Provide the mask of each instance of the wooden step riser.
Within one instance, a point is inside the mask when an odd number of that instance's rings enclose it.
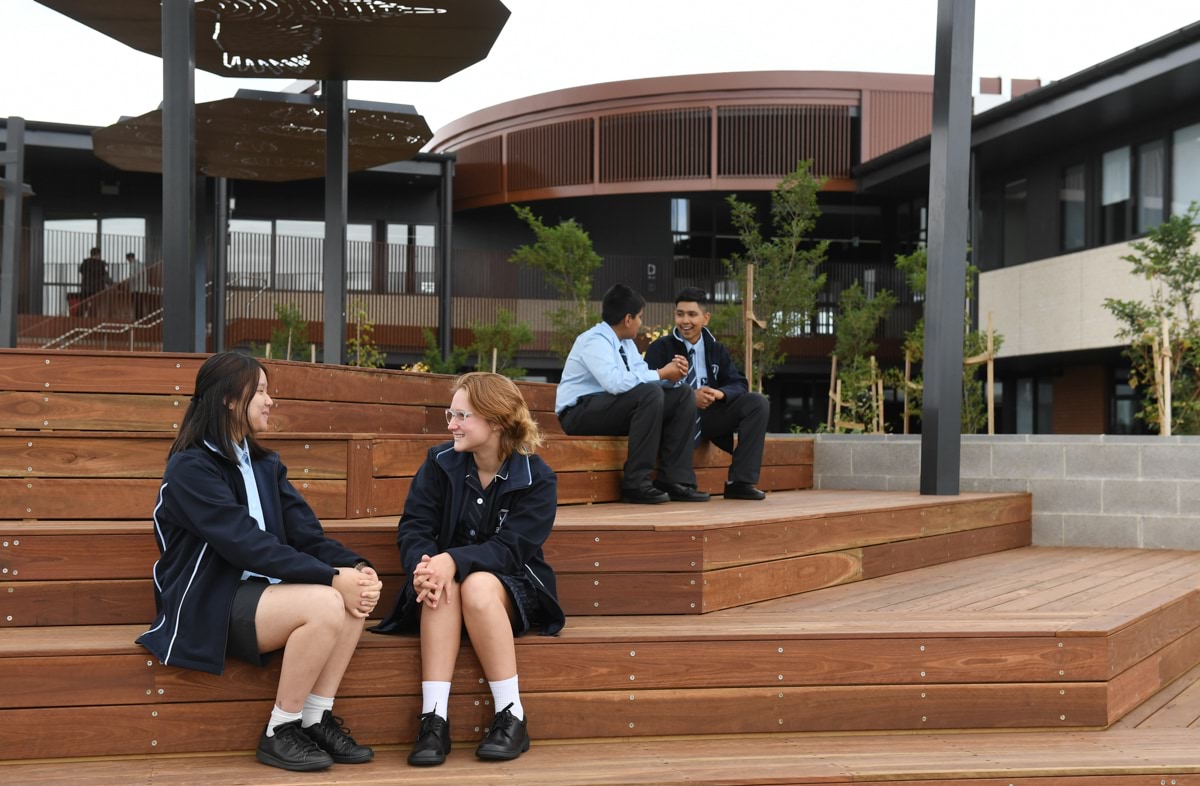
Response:
[[[517,653],[522,689],[528,692],[573,691],[586,684],[588,690],[638,690],[825,686],[1096,682],[1105,681],[1108,651],[1105,637],[1082,638],[1060,648],[1064,640],[1053,637],[1003,637],[892,639],[798,639],[782,636],[774,640],[730,640],[659,642],[642,640],[572,643],[526,638],[518,642]],[[163,665],[143,650],[131,645],[136,654],[3,658],[5,689],[0,699],[2,709],[267,699],[273,696],[278,679],[279,662],[263,670],[231,659],[221,677]],[[369,633],[353,660],[340,690],[345,695],[408,695],[420,693],[420,642],[414,637],[377,637]],[[458,690],[475,692],[484,675],[469,645],[465,643],[453,678]],[[1181,651],[1190,651],[1185,639]]]
[[[915,544],[892,543],[851,550],[796,557],[719,570],[669,573],[558,573],[559,599],[567,615],[700,614],[861,580],[868,569],[885,576],[880,566],[906,565],[913,560],[894,556],[893,552],[919,552],[922,566],[1029,545],[1032,531],[1027,521],[1002,526],[924,538]],[[154,614],[152,586],[148,579],[98,580],[0,582],[0,627],[149,623]],[[400,585],[398,555],[388,536],[375,532],[372,546],[360,549],[383,573],[387,587]],[[88,550],[86,539],[44,536],[43,552],[56,549],[51,559],[70,559],[58,541],[73,540],[79,553],[74,562],[83,562]],[[132,575],[147,575],[154,554],[144,553],[141,559],[127,564],[138,571]],[[28,577],[30,568],[26,568],[13,578]],[[125,542],[136,536],[108,536]],[[139,552],[145,551],[144,543],[138,542]]]
[[[684,690],[627,690],[522,694],[532,736],[538,739],[607,738],[677,735],[829,731],[1055,728],[1064,729],[1104,726],[1106,719],[1106,692],[1103,683],[1008,684],[1004,685],[803,687]],[[2,758],[58,758],[72,756],[183,753],[253,749],[271,708],[271,699],[252,701],[153,704],[0,711],[0,727],[6,743],[0,751]],[[417,696],[340,697],[337,708],[361,743],[372,744],[404,743],[414,738],[421,699]],[[460,691],[451,695],[452,738],[463,741],[480,739],[495,710],[487,693]]]

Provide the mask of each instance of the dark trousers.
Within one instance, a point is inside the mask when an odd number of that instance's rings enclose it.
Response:
[[[762,394],[747,392],[730,402],[722,400],[699,412],[700,416],[701,435],[723,450],[733,454],[728,477],[729,482],[757,483],[760,475],[767,423],[769,414],[769,402]],[[735,449],[733,436],[736,431],[738,439]]]
[[[559,422],[567,435],[629,436],[628,451],[623,471],[622,488],[637,489],[650,484],[650,473],[654,470],[657,458],[661,456],[659,479],[680,484],[695,486],[696,478],[693,468],[693,439],[696,410],[693,390],[685,387],[665,388],[658,384],[647,381],[622,394],[599,393],[583,398],[562,415]]]

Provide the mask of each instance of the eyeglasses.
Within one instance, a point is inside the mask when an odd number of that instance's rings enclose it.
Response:
[[[475,414],[467,411],[461,410],[445,409],[445,415],[447,424],[449,425],[456,419],[462,424],[466,424],[469,418]]]

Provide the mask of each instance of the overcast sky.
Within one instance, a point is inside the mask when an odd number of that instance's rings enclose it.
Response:
[[[641,77],[751,70],[826,70],[932,74],[937,0],[520,0],[504,0],[513,13],[487,59],[440,83],[352,82],[349,97],[415,105],[434,130],[463,115],[500,102],[560,88]],[[155,109],[161,100],[161,60],[121,45],[30,0],[0,0],[0,117],[17,114],[29,120],[101,125]],[[1200,1],[1181,0],[977,0],[974,75],[1058,79],[1200,20]],[[197,72],[197,101],[230,97],[238,88],[279,89],[292,80],[239,80]]]

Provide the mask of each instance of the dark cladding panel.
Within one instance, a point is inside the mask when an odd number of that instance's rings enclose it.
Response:
[[[594,122],[590,117],[550,124],[512,132],[508,137],[508,190],[515,191],[592,183],[593,133]]]
[[[619,182],[693,179],[710,177],[710,154],[711,112],[708,107],[658,110],[606,116],[600,119],[600,182]]]
[[[455,192],[458,199],[499,194],[503,191],[502,164],[502,137],[498,136],[470,144],[454,151],[456,155],[455,178]]]
[[[768,105],[764,106],[727,106],[718,108],[718,177],[781,177],[795,170],[798,160],[813,159],[812,174],[829,178],[849,178],[851,163],[851,119],[848,107],[824,105]]]

